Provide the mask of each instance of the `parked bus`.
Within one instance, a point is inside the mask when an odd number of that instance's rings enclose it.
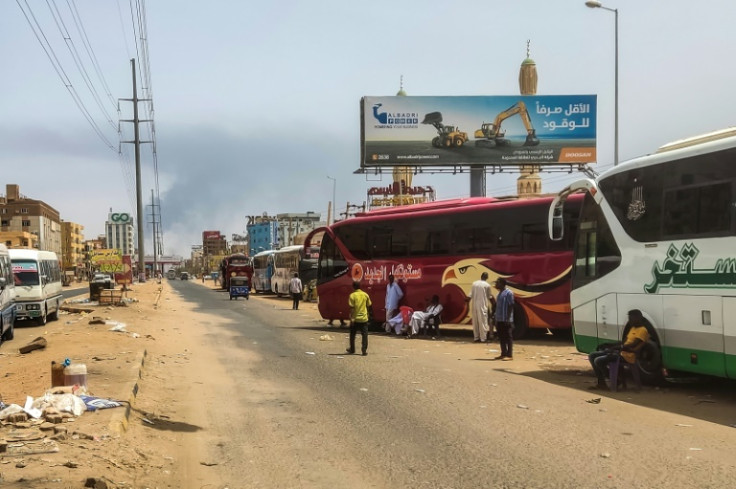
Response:
[[[14,326],[16,318],[16,293],[11,261],[6,245],[0,244],[0,342],[12,340],[14,336]]]
[[[348,299],[354,280],[360,281],[373,302],[374,320],[383,321],[385,317],[385,289],[391,273],[404,291],[403,304],[422,311],[434,294],[439,295],[443,310],[443,323],[470,323],[471,315],[468,300],[472,283],[487,271],[491,283],[501,277],[506,278],[517,299],[515,314],[515,335],[520,338],[531,328],[570,332],[569,293],[572,258],[572,240],[553,242],[547,236],[547,211],[553,197],[527,199],[507,198],[473,198],[442,201],[374,210],[314,231],[307,240],[317,232],[324,231],[319,257],[318,277],[319,311],[324,319],[349,319]],[[570,205],[566,222],[569,234],[574,234],[577,215]]]
[[[272,289],[271,284],[271,280],[274,273],[273,256],[276,250],[268,250],[257,253],[253,258],[253,266],[254,270],[253,279],[253,290],[257,293],[271,293]]]
[[[575,240],[571,298],[575,345],[580,352],[594,352],[601,344],[620,340],[625,332],[627,312],[633,309],[642,310],[651,339],[638,356],[639,369],[651,380],[659,380],[669,370],[736,378],[736,130],[732,129],[668,144],[653,154],[622,163],[594,179],[581,179],[562,190],[549,209],[549,236],[557,240],[566,217],[564,199],[576,192],[584,192],[578,232]]]
[[[47,320],[57,320],[60,306],[63,301],[62,290],[62,277],[60,264],[57,256],[54,252],[23,249],[10,249],[8,252],[11,260],[16,292],[17,314],[17,319],[36,319],[41,325],[46,324]]]
[[[287,246],[275,251],[273,256],[274,264],[274,273],[271,280],[272,292],[280,296],[285,294],[289,295],[289,283],[294,274],[299,272],[299,264],[304,254],[304,248],[301,244],[300,245]]]
[[[234,253],[223,258],[220,264],[220,271],[219,275],[221,288],[229,291],[230,283],[230,277],[235,276],[248,276],[248,283],[252,283],[253,273],[253,264],[251,258],[242,253]]]

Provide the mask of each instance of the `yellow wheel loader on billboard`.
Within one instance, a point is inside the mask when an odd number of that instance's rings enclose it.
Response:
[[[527,135],[523,146],[535,146],[539,144],[539,140],[536,136],[536,132],[532,125],[528,111],[525,104],[520,101],[497,115],[493,123],[483,123],[480,129],[476,130],[474,134],[476,146],[492,148],[498,146],[505,146],[509,144],[509,140],[505,138],[505,131],[501,131],[501,126],[504,120],[517,114],[519,114],[526,129]]]
[[[422,124],[432,124],[437,130],[438,136],[432,139],[432,146],[439,148],[460,148],[467,142],[468,138],[467,133],[459,131],[455,126],[447,126],[442,123],[442,115],[439,111],[426,114]]]

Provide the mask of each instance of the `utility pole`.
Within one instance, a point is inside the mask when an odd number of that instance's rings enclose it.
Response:
[[[154,192],[152,188],[151,193],[151,212],[152,222],[151,220],[152,228],[153,260],[152,277],[155,276],[154,273],[157,273],[158,269],[157,256],[158,246],[157,239],[158,235],[156,215],[156,206],[154,198]]]
[[[140,144],[144,142],[149,143],[152,141],[141,141],[139,134],[139,122],[150,122],[150,120],[139,120],[138,113],[138,102],[145,101],[149,101],[152,99],[138,99],[137,94],[135,59],[131,59],[133,98],[129,99],[119,99],[133,102],[133,120],[122,120],[122,122],[132,122],[134,125],[134,141],[121,141],[124,143],[130,143],[134,144],[135,152],[136,178],[137,216],[138,238],[138,265],[139,281],[145,281],[144,231],[144,220],[142,194],[140,151]]]

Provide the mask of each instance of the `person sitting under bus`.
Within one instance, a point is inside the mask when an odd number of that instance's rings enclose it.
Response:
[[[407,338],[411,338],[416,336],[421,328],[423,328],[426,321],[432,317],[439,317],[444,307],[440,304],[438,295],[433,295],[429,304],[424,311],[415,311],[412,315],[410,322],[410,330]]]
[[[638,353],[650,337],[649,333],[644,323],[644,319],[641,311],[637,309],[633,309],[628,312],[629,324],[630,328],[623,343],[613,344],[609,344],[602,350],[591,352],[589,355],[589,360],[597,377],[598,381],[596,385],[591,387],[591,389],[607,389],[606,379],[609,370],[608,366],[620,357],[629,364],[635,365]]]
[[[389,333],[393,330],[397,336],[408,331],[410,326],[410,322],[414,311],[410,306],[400,306],[397,313],[392,317],[387,319],[386,324],[386,332]]]

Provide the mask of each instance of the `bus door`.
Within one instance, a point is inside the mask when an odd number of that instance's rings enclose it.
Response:
[[[617,301],[617,294],[609,294],[596,300],[596,320],[597,336],[600,343],[609,343],[621,341],[621,332],[622,328],[619,324]]]

